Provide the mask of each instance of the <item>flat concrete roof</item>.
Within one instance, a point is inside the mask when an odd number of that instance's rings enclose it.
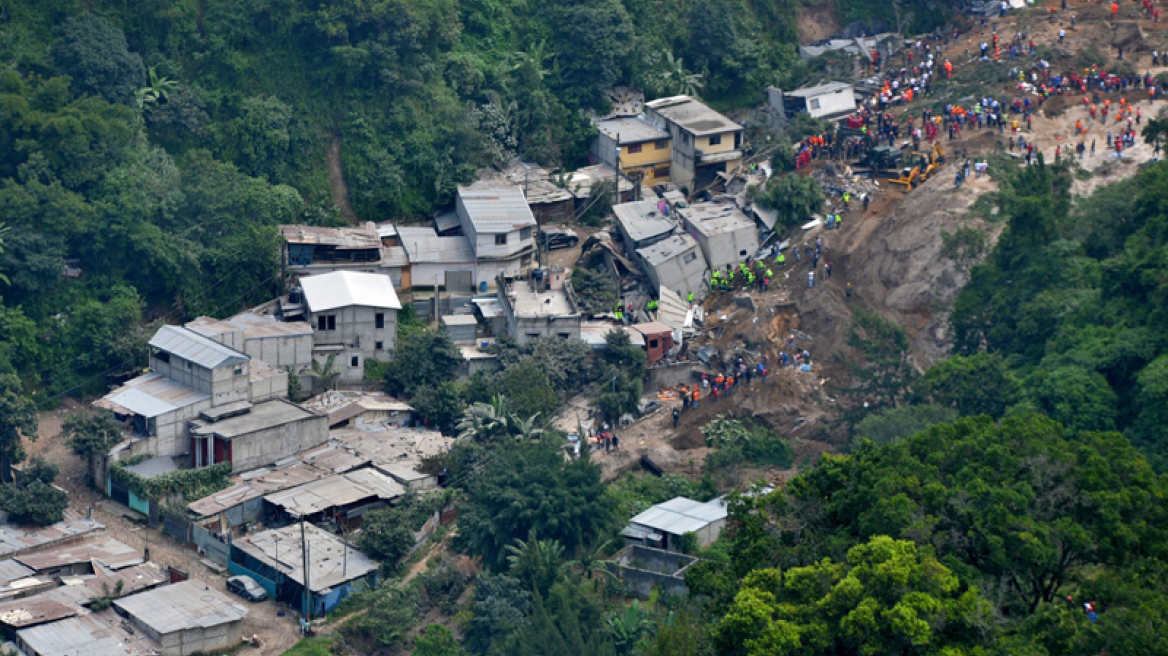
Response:
[[[517,281],[507,293],[516,316],[523,318],[531,318],[555,316],[571,316],[575,313],[564,290],[553,290],[542,292],[533,292],[525,282]]]
[[[216,436],[225,439],[229,439],[319,416],[285,399],[272,399],[255,405],[246,413],[211,423],[202,419],[191,421],[191,434],[197,436]]]
[[[204,582],[187,580],[114,600],[115,606],[160,635],[164,635],[185,630],[210,628],[241,621],[248,613],[248,609],[219,591],[211,588]]]
[[[648,121],[644,116],[632,116],[630,117],[615,117],[593,121],[598,131],[615,140],[619,138],[620,145],[643,143],[670,139],[669,133]]]
[[[688,234],[681,234],[672,236],[645,248],[637,249],[637,254],[646,260],[650,265],[655,267],[673,259],[699,246],[694,238]],[[697,256],[704,258],[699,251]]]
[[[756,224],[731,202],[706,202],[692,205],[685,208],[679,208],[679,213],[687,220],[687,224],[707,236],[731,232],[746,228],[754,229]]]
[[[676,228],[676,224],[658,211],[657,201],[651,200],[643,200],[614,205],[612,209],[622,229],[632,241],[637,242],[670,233]]]
[[[699,101],[687,96],[676,96],[659,99],[646,103],[646,107],[651,108],[663,117],[696,136],[704,136],[742,130],[742,126],[736,123]]]

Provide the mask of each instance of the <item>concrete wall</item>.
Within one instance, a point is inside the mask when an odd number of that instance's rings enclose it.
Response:
[[[280,459],[294,455],[301,451],[323,444],[328,440],[327,416],[316,416],[306,418],[298,421],[241,435],[232,439],[232,472],[246,471],[268,465]]]
[[[189,451],[189,439],[187,431],[187,422],[197,418],[200,412],[212,407],[211,400],[205,400],[155,417],[151,422],[153,439],[138,440],[131,443],[129,457],[144,454],[156,456],[172,456],[184,454]]]
[[[806,99],[807,112],[813,117],[819,117],[854,111],[856,107],[855,95],[852,87],[837,92],[825,94]],[[818,102],[819,108],[813,106]]]
[[[747,225],[735,230],[717,233],[708,236],[693,228],[687,219],[686,224],[691,234],[697,241],[710,268],[724,271],[727,264],[735,266],[756,253],[759,247],[757,227],[753,224]]]
[[[514,317],[509,323],[509,333],[514,337],[518,344],[525,344],[539,337],[563,337],[579,339],[581,330],[582,319],[581,315],[572,315],[567,317],[546,317],[534,318]]]
[[[646,392],[651,392],[667,388],[674,388],[682,384],[692,384],[695,362],[688,361],[671,364],[663,363],[657,364],[648,369],[648,380],[645,387]]]
[[[249,391],[249,363],[221,367],[215,370],[211,370],[188,361],[173,354],[169,354],[169,363],[158,359],[156,353],[151,353],[150,364],[152,370],[181,384],[212,396],[212,406],[215,407],[237,401],[247,401]]]
[[[313,339],[311,333],[302,336],[290,337],[274,337],[251,338],[244,341],[242,351],[253,357],[277,368],[292,368],[298,370],[302,367],[311,367]]]
[[[273,398],[280,398],[288,396],[288,388],[290,376],[287,371],[280,370],[275,376],[262,379],[250,381],[250,389],[249,398],[252,403],[256,403]]]
[[[630,545],[616,554],[610,566],[625,585],[627,594],[648,600],[654,588],[664,589],[668,594],[676,596],[685,596],[689,593],[684,578],[686,570],[700,560],[695,557],[668,552],[638,545]]]
[[[382,361],[390,361],[396,348],[397,330],[397,311],[392,309],[349,306],[325,312],[310,314],[309,319],[314,328],[313,341],[315,346],[343,346],[334,363],[334,368],[340,372],[339,381],[360,382],[364,376],[364,361],[370,358]],[[336,330],[323,330],[316,329],[318,317],[336,315]],[[377,330],[375,319],[377,313],[384,313],[384,328]],[[331,351],[315,353],[315,358],[323,364]],[[377,342],[381,342],[382,349],[376,349]]]
[[[708,267],[706,260],[699,246],[695,243],[692,247],[677,256],[655,266],[651,265],[642,258],[642,265],[648,274],[653,284],[654,288],[665,287],[678,292],[684,297],[691,292],[696,296],[704,295],[707,290],[706,279]]]
[[[160,643],[160,656],[188,656],[209,653],[238,645],[242,637],[242,620],[222,624],[215,626],[188,629],[160,635],[153,631],[135,618],[134,624]]]

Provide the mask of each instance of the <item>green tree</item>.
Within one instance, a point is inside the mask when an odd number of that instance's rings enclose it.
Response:
[[[598,315],[611,311],[617,301],[617,291],[610,275],[606,271],[579,266],[572,272],[572,286],[577,295],[582,310],[587,314]]]
[[[773,176],[764,187],[751,187],[752,200],[764,208],[778,211],[777,226],[788,227],[804,223],[813,215],[822,211],[825,200],[821,186],[815,178],[793,174]]]
[[[498,447],[476,479],[470,481],[465,500],[460,507],[459,532],[454,544],[463,552],[482,557],[484,564],[493,569],[501,569],[506,561],[507,549],[515,540],[527,538],[532,531],[543,539],[557,541],[569,554],[591,544],[612,519],[613,502],[605,495],[597,467],[586,458],[566,462],[559,444],[551,439],[540,443]]]
[[[431,624],[426,626],[414,641],[414,649],[412,653],[415,656],[464,656],[465,652],[458,641],[450,630],[441,624]]]
[[[717,628],[716,637],[721,653],[755,655],[809,655],[828,653],[846,655],[907,653],[922,654],[979,654],[992,616],[991,607],[975,587],[962,587],[957,576],[928,550],[911,543],[879,535],[850,549],[843,563],[825,559],[813,565],[786,570],[760,569],[747,575],[730,609]]]
[[[66,438],[71,449],[78,455],[86,459],[96,455],[103,455],[123,437],[122,425],[106,412],[93,413],[77,412],[68,416],[62,424],[62,436]]]
[[[84,12],[66,20],[56,30],[56,37],[51,50],[51,58],[58,71],[72,78],[74,89],[81,94],[97,94],[112,103],[129,105],[135,102],[135,94],[146,82],[146,71],[140,56],[129,51],[124,34],[105,19],[89,12]]]
[[[32,400],[23,395],[22,387],[16,375],[9,373],[0,373],[0,482],[8,482],[12,481],[11,466],[23,461],[26,455],[23,443],[23,439],[36,440],[39,422],[36,407]]]
[[[939,424],[953,422],[961,416],[957,410],[933,404],[911,405],[888,409],[868,415],[856,424],[853,430],[852,448],[856,448],[865,440],[870,440],[878,445],[894,444]]]
[[[442,383],[436,387],[424,386],[415,390],[410,402],[414,412],[426,425],[434,428],[447,435],[457,434],[457,425],[465,410],[466,406],[455,383],[447,381]]]
[[[448,335],[443,332],[422,331],[409,335],[399,342],[394,359],[388,366],[385,381],[386,392],[392,395],[405,395],[410,397],[422,386],[437,387],[443,383],[456,379],[462,365],[461,351],[455,346]]]
[[[955,408],[964,416],[984,414],[997,418],[1002,416],[1017,394],[1017,384],[1007,370],[1001,355],[986,353],[979,353],[968,357],[954,356],[935,364],[922,379],[923,395],[942,406]]]

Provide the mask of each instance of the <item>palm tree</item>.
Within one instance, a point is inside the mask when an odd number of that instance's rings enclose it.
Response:
[[[511,415],[508,411],[506,399],[501,395],[494,396],[490,404],[477,402],[467,407],[457,425],[459,432],[458,440],[464,440],[475,438],[482,440],[486,440],[509,432],[509,420]]]
[[[169,94],[177,88],[177,82],[168,78],[159,76],[153,66],[148,70],[150,83],[149,86],[139,89],[135,94],[139,102],[139,106],[151,105],[169,100]]]
[[[333,389],[340,372],[334,369],[336,354],[330,354],[323,365],[318,361],[314,359],[311,365],[311,375],[320,380],[324,389]]]
[[[568,561],[563,564],[564,569],[578,568],[588,579],[592,579],[594,574],[605,577],[612,577],[613,573],[608,567],[613,562],[600,556],[612,543],[611,539],[592,549],[584,551],[581,555],[574,560]]]
[[[666,71],[660,74],[667,92],[687,96],[696,97],[698,93],[704,86],[701,73],[690,73],[685,70],[682,58],[675,58],[671,51],[666,51]]]
[[[527,540],[515,539],[513,544],[507,546],[509,570],[509,574],[544,593],[554,585],[564,571],[564,566],[560,563],[564,549],[558,540],[538,540],[535,529],[530,529]]]
[[[634,601],[622,614],[611,612],[606,615],[606,627],[613,641],[617,654],[626,654],[631,653],[638,643],[651,632],[653,626],[648,613],[642,610],[638,601]]]

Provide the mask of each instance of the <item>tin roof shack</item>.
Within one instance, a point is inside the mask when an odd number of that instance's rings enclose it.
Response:
[[[402,248],[393,238],[393,234],[385,234],[371,221],[358,226],[334,228],[300,225],[281,225],[280,230],[283,240],[282,257],[288,271],[298,277],[323,274],[338,271],[351,271],[389,275],[396,285],[401,286],[403,272],[409,267]]]
[[[313,330],[311,325],[303,321],[281,321],[274,316],[248,311],[220,321],[209,317],[199,317],[185,325],[188,329],[253,357],[253,367],[258,359],[276,369],[290,371],[301,379],[302,388],[311,388],[310,376],[312,360]],[[278,381],[270,396],[286,396],[286,384],[280,394]],[[262,400],[254,395],[258,391],[253,389],[253,401]]]
[[[199,468],[222,462],[231,462],[233,472],[245,471],[267,465],[309,448],[323,444],[328,440],[328,419],[284,399],[273,399],[254,405],[243,405],[220,412],[213,409],[200,414],[200,418],[191,421],[189,431],[193,467]]]
[[[709,267],[698,242],[688,234],[680,234],[672,237],[648,247],[636,251],[637,257],[650,279],[654,288],[666,287],[680,293],[686,297],[692,292],[697,298],[703,297],[707,290],[706,278]]]
[[[203,582],[189,580],[121,598],[113,602],[118,611],[128,617],[135,626],[160,644],[160,656],[188,656],[198,653],[209,653],[238,645],[242,636],[242,622],[249,610],[217,590],[212,590]]]
[[[632,327],[643,335],[645,340],[645,346],[648,357],[648,363],[653,364],[665,357],[673,348],[674,343],[672,335],[673,331],[670,327],[660,322],[649,322],[635,325]]]
[[[512,184],[522,189],[530,209],[539,225],[544,226],[564,222],[572,218],[574,207],[574,198],[572,194],[552,181],[550,172],[544,168],[514,159],[501,168],[501,175]]]
[[[683,534],[693,533],[697,536],[698,546],[702,548],[707,547],[716,540],[725,524],[727,513],[725,503],[720,500],[703,503],[683,497],[677,497],[669,501],[656,505],[632,518],[629,524],[621,533],[629,544],[639,544],[673,552],[681,551]]]
[[[615,169],[619,165],[621,171],[637,184],[648,186],[670,182],[671,150],[670,134],[642,114],[634,116],[615,116],[593,121],[599,133],[590,148],[590,156],[594,162],[602,163]]]
[[[857,108],[854,88],[851,84],[842,82],[831,82],[825,84],[801,88],[793,91],[785,92],[772,86],[767,89],[768,101],[769,105],[778,112],[784,120],[788,120],[798,113],[806,113],[815,118],[830,120],[841,118],[855,112]]]
[[[643,200],[615,205],[612,209],[617,219],[619,229],[625,248],[626,255],[631,256],[636,250],[648,247],[670,237],[676,230],[677,224],[660,211],[657,200]]]
[[[104,540],[65,545],[45,550],[20,555],[15,558],[20,564],[32,570],[39,576],[58,577],[99,574],[105,570],[116,571],[144,563],[145,557],[134,548],[111,538]]]
[[[654,100],[645,104],[646,114],[650,121],[664,125],[671,136],[671,181],[676,184],[689,186],[691,192],[708,185],[716,179],[717,173],[733,171],[741,164],[744,156],[742,151],[744,128],[701,102],[687,96],[673,96]]]
[[[329,429],[339,428],[351,425],[387,423],[398,426],[409,426],[412,422],[412,407],[401,401],[382,393],[374,393],[332,390],[325,392],[302,403],[303,407],[313,412],[327,416]]]
[[[613,181],[616,180],[619,187],[619,203],[633,202],[637,195],[637,186],[623,173],[618,177],[614,168],[605,164],[599,164],[578,169],[569,175],[567,181],[567,189],[575,198],[575,206],[577,211],[582,211],[592,200],[593,188],[603,186],[611,195]]]
[[[91,519],[84,518],[71,509],[65,509],[63,521],[45,527],[21,526],[7,522],[7,513],[0,513],[0,558],[7,558],[80,542],[105,529],[104,525]]]
[[[303,614],[310,610],[315,617],[329,611],[351,593],[376,585],[377,562],[335,536],[309,523],[303,523],[253,534],[235,540],[231,545],[229,573],[250,575],[266,590],[271,598],[288,604]],[[304,570],[304,547],[308,549],[308,572]],[[305,587],[310,591],[309,608],[305,604]]]
[[[482,180],[467,186],[457,187],[456,210],[464,233],[468,239],[477,262],[481,265],[487,264],[507,277],[519,277],[531,269],[535,248],[534,234],[537,223],[522,190],[517,186],[502,180]]]
[[[249,522],[261,521],[265,518],[263,498],[266,494],[290,488],[328,476],[331,472],[323,471],[298,459],[288,464],[246,472],[236,477],[238,481],[230,487],[188,504],[187,508],[202,525],[210,524],[209,519],[218,522],[216,526],[234,527]]]
[[[452,341],[457,344],[468,343],[474,343],[477,336],[477,321],[474,316],[468,315],[447,315],[440,318],[443,330],[447,333]]]
[[[365,513],[382,507],[405,494],[405,488],[393,478],[372,468],[365,468],[328,477],[266,496],[265,501],[281,520],[289,521],[302,518],[315,523],[332,521],[351,529],[359,526]]]
[[[755,254],[759,248],[758,231],[755,223],[730,201],[712,201],[692,205],[678,210],[686,229],[698,243],[709,267],[714,270],[724,270],[727,265],[737,265]]]
[[[135,630],[111,608],[100,612],[68,618],[16,631],[14,643],[26,656],[106,656],[158,656],[161,646],[147,635]]]
[[[521,345],[540,337],[580,338],[580,332],[583,315],[579,310],[566,269],[556,267],[549,270],[542,269],[533,271],[530,280],[516,280],[509,283],[500,276],[498,283],[498,298],[507,320],[508,333]]]
[[[397,332],[397,313],[402,307],[389,277],[385,275],[353,272],[336,272],[303,278],[300,282],[304,299],[304,318],[314,327],[313,344],[313,357],[323,364],[334,355],[334,366],[340,373],[339,380],[348,383],[359,383],[364,380],[364,362],[368,359],[389,361],[396,348]]]

